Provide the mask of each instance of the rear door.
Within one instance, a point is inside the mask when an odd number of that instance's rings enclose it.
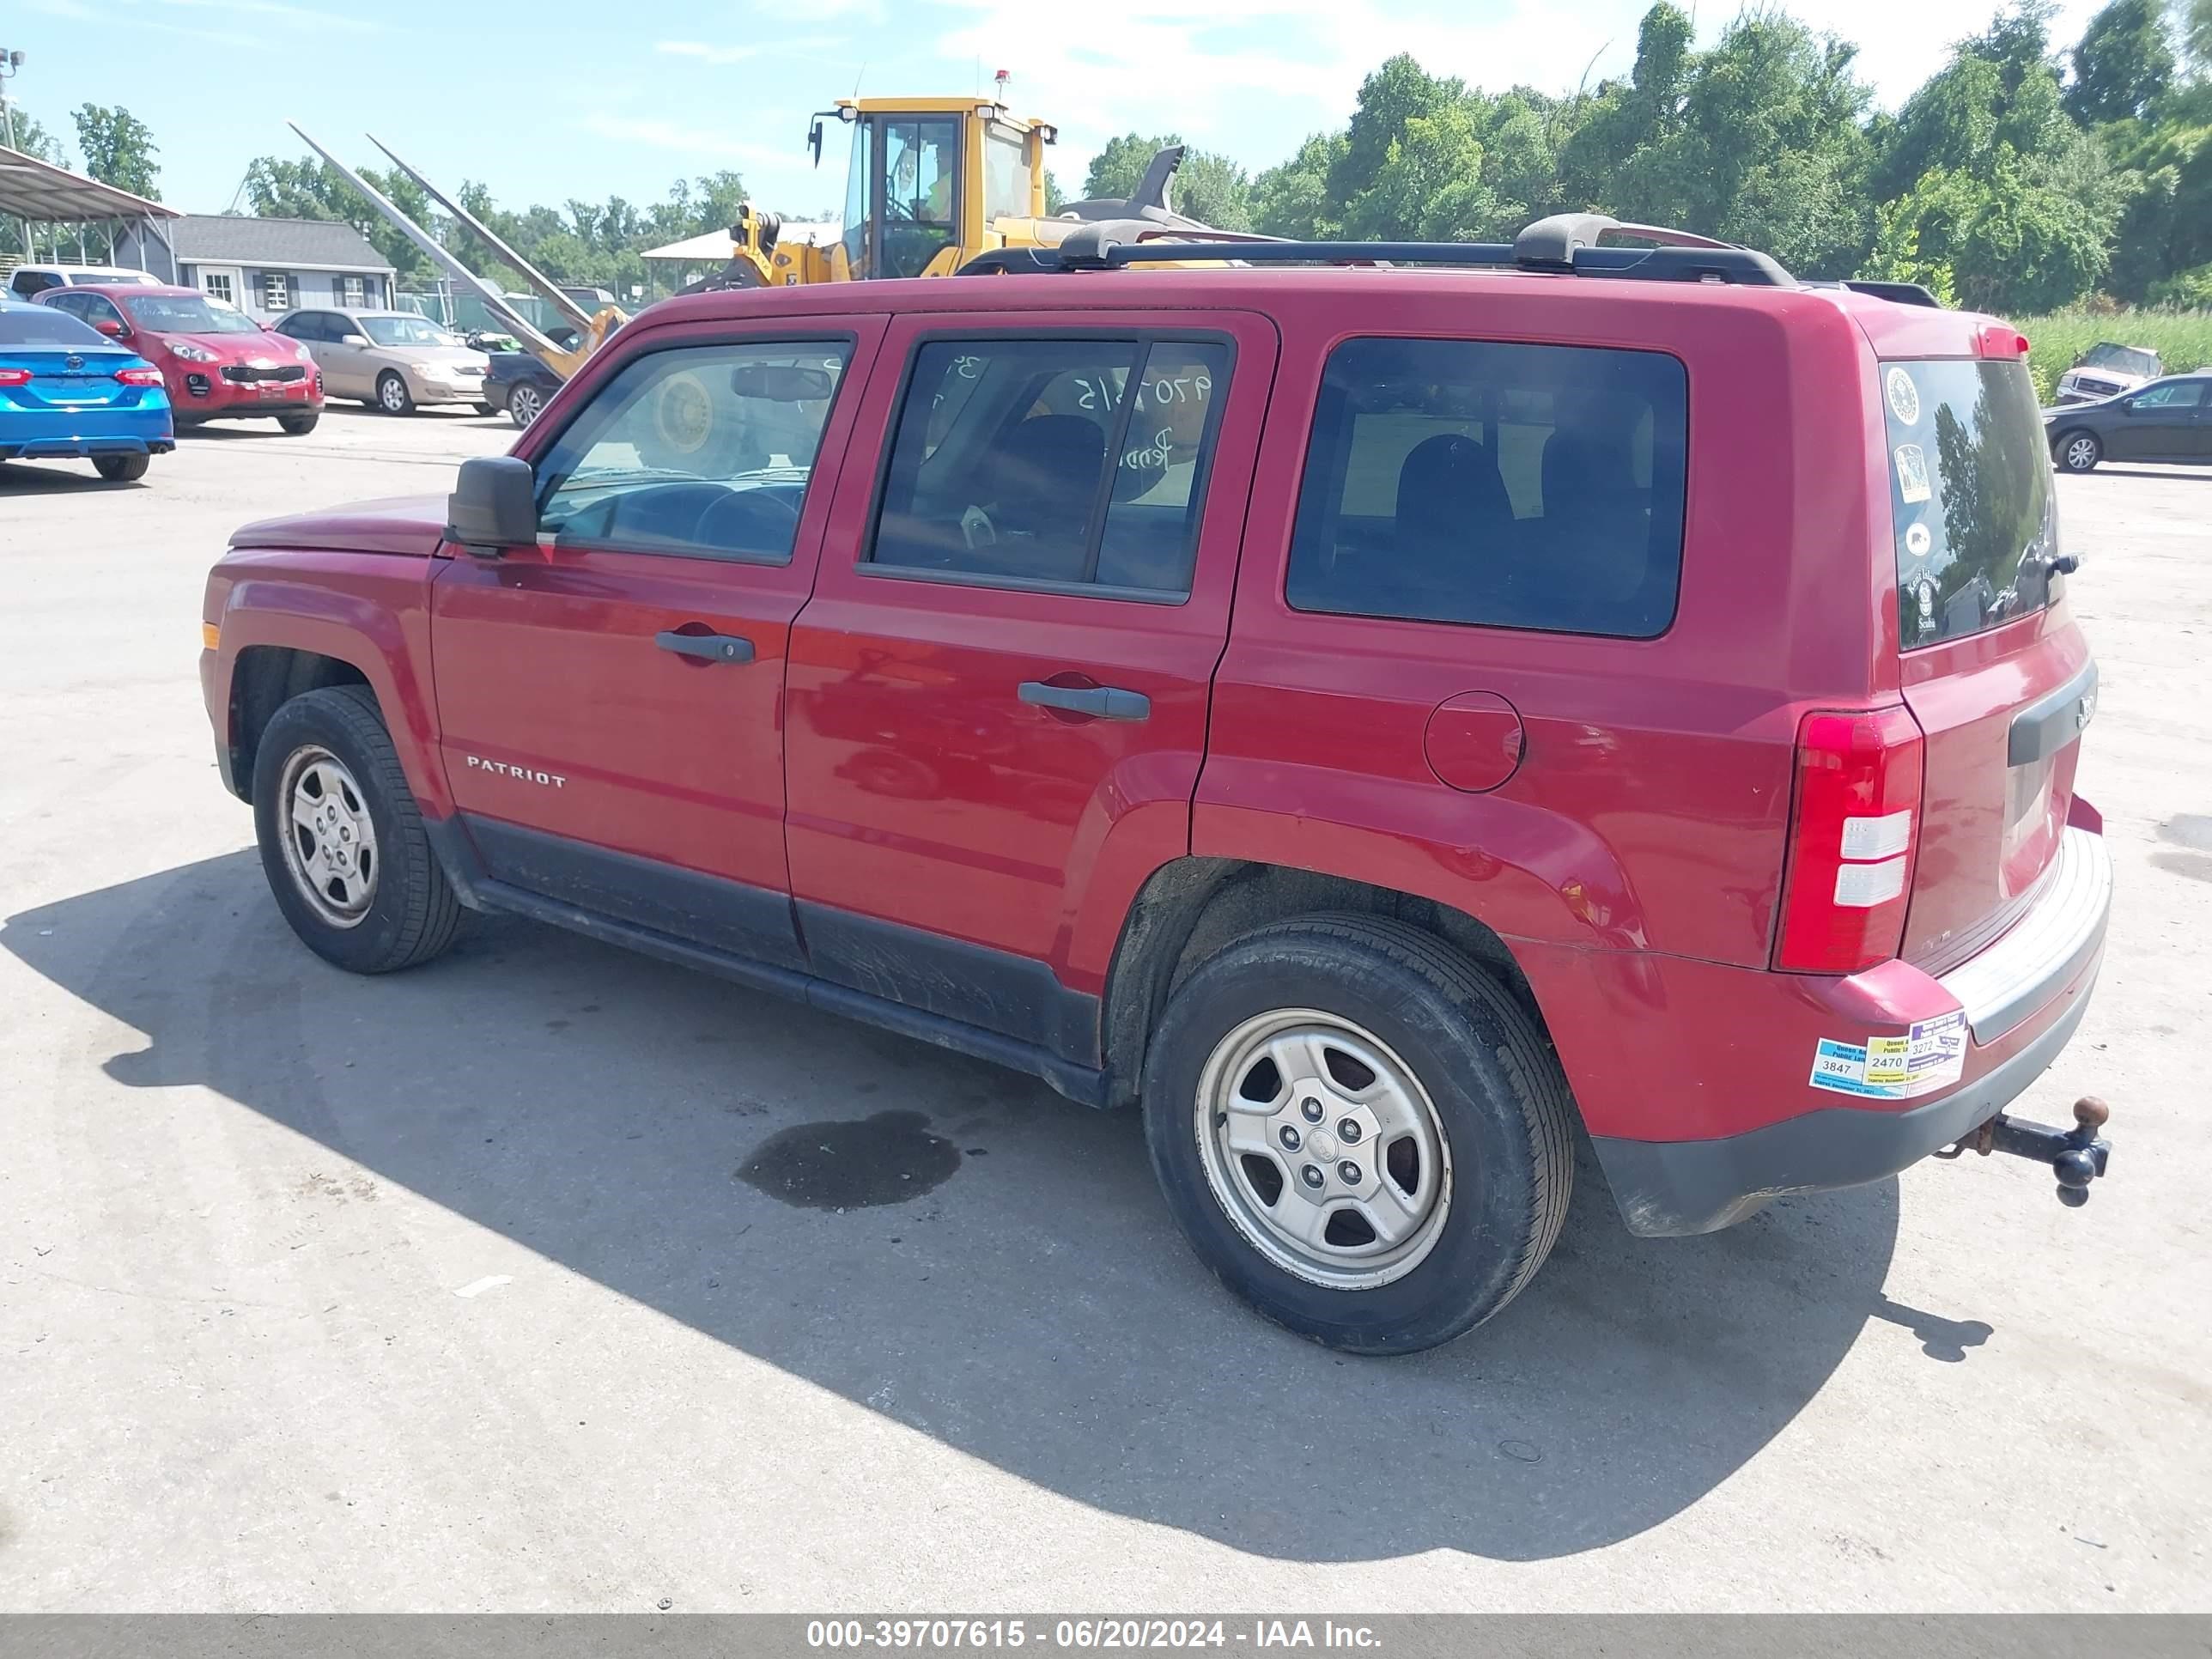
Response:
[[[789,627],[808,594],[823,522],[882,320],[797,319],[770,325],[659,331],[598,372],[560,430],[538,422],[518,446],[537,472],[540,535],[492,560],[457,553],[434,580],[433,644],[444,767],[453,797],[489,875],[504,884],[733,955],[797,968],[783,842],[783,679]]]
[[[1054,313],[1048,331],[1021,315],[903,318],[893,325],[864,416],[864,431],[885,451],[878,477],[848,470],[814,596],[793,630],[788,841],[794,895],[814,973],[1095,1064],[1097,999],[1127,903],[1152,871],[1188,851],[1190,802],[1204,752],[1211,677],[1224,647],[1250,470],[1277,350],[1272,325],[1247,313]]]
[[[1898,574],[1903,696],[1925,735],[1922,817],[1902,956],[1940,973],[1991,941],[2026,909],[2057,853],[2071,802],[2080,734],[2095,705],[2095,672],[2085,641],[2063,601],[2064,580],[2045,565],[2061,550],[2050,463],[2027,365],[2016,360],[1954,359],[1893,362],[1881,367]]]

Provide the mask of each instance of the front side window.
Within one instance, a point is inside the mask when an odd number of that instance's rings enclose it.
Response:
[[[14,292],[20,295],[27,296],[35,295],[51,288],[64,286],[62,279],[51,274],[33,270],[19,270],[14,275],[10,284]]]
[[[780,342],[674,349],[639,356],[601,387],[538,464],[540,532],[562,544],[781,564],[789,562],[814,461],[852,348],[848,341]]]
[[[1002,217],[1028,217],[1031,212],[1030,173],[1026,160],[1024,136],[1012,129],[993,122],[987,130],[985,143],[985,191],[984,215],[987,221]]]
[[[268,272],[263,274],[261,281],[264,309],[274,312],[288,310],[291,305],[288,276],[283,272]]]
[[[1687,411],[1686,370],[1675,357],[1648,351],[1431,339],[1365,338],[1346,341],[1330,354],[1317,404],[1289,565],[1287,599],[1299,611],[1645,638],[1664,631],[1675,609],[1684,528]]]
[[[2051,597],[2045,556],[2056,550],[2057,531],[2050,458],[2033,383],[2026,362],[1972,360],[1924,360],[1887,362],[1881,370],[1902,644],[1907,649],[1970,635],[2042,607]]]
[[[2201,380],[2175,380],[2145,389],[2130,400],[2132,406],[2141,408],[2179,409],[2198,407],[2203,402],[2205,382]]]
[[[930,341],[916,351],[896,434],[871,559],[877,565],[975,578],[1005,585],[1074,585],[1174,595],[1188,592],[1204,496],[1204,477],[1226,389],[1231,349],[1221,341],[1123,339]]]
[[[960,125],[956,117],[880,118],[883,153],[882,276],[920,276],[935,257],[955,240]]]

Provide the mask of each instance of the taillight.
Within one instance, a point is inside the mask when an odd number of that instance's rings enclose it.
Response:
[[[125,385],[138,386],[158,386],[163,384],[161,374],[157,368],[125,368],[115,371],[114,379]]]
[[[1795,799],[1776,967],[1789,971],[1848,975],[1893,957],[1899,945],[1910,890],[1923,786],[1923,735],[1906,708],[1896,707],[1869,712],[1810,714],[1801,721],[1796,754]]]
[[[2031,349],[2029,339],[2008,324],[1992,323],[1981,325],[1977,333],[1977,346],[1979,355],[1985,357],[2002,358],[2027,357]]]
[[[19,368],[0,368],[0,386],[20,386],[28,384],[32,378],[30,370]]]

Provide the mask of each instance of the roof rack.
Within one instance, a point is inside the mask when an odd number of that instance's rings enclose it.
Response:
[[[1121,269],[1134,264],[1232,262],[1251,264],[1349,264],[1452,266],[1552,272],[1593,277],[1791,287],[1796,280],[1769,255],[1680,231],[1625,223],[1598,214],[1557,215],[1528,225],[1512,244],[1395,241],[1341,242],[1233,238],[1224,234],[1182,233],[1195,240],[1176,240],[1158,226],[1133,221],[1086,224],[1072,232],[1057,247],[1002,248],[983,252],[961,267],[962,275]],[[1600,246],[1599,237],[1613,231],[1661,244],[1655,246]]]

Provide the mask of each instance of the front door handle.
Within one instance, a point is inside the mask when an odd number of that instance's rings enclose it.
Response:
[[[1019,699],[1024,703],[1110,720],[1141,721],[1148,719],[1152,709],[1148,697],[1138,692],[1111,687],[1068,688],[1042,682],[1023,682],[1018,688]]]
[[[690,659],[709,663],[742,663],[752,660],[756,653],[750,639],[716,634],[692,635],[668,629],[655,635],[655,644],[661,648]]]

